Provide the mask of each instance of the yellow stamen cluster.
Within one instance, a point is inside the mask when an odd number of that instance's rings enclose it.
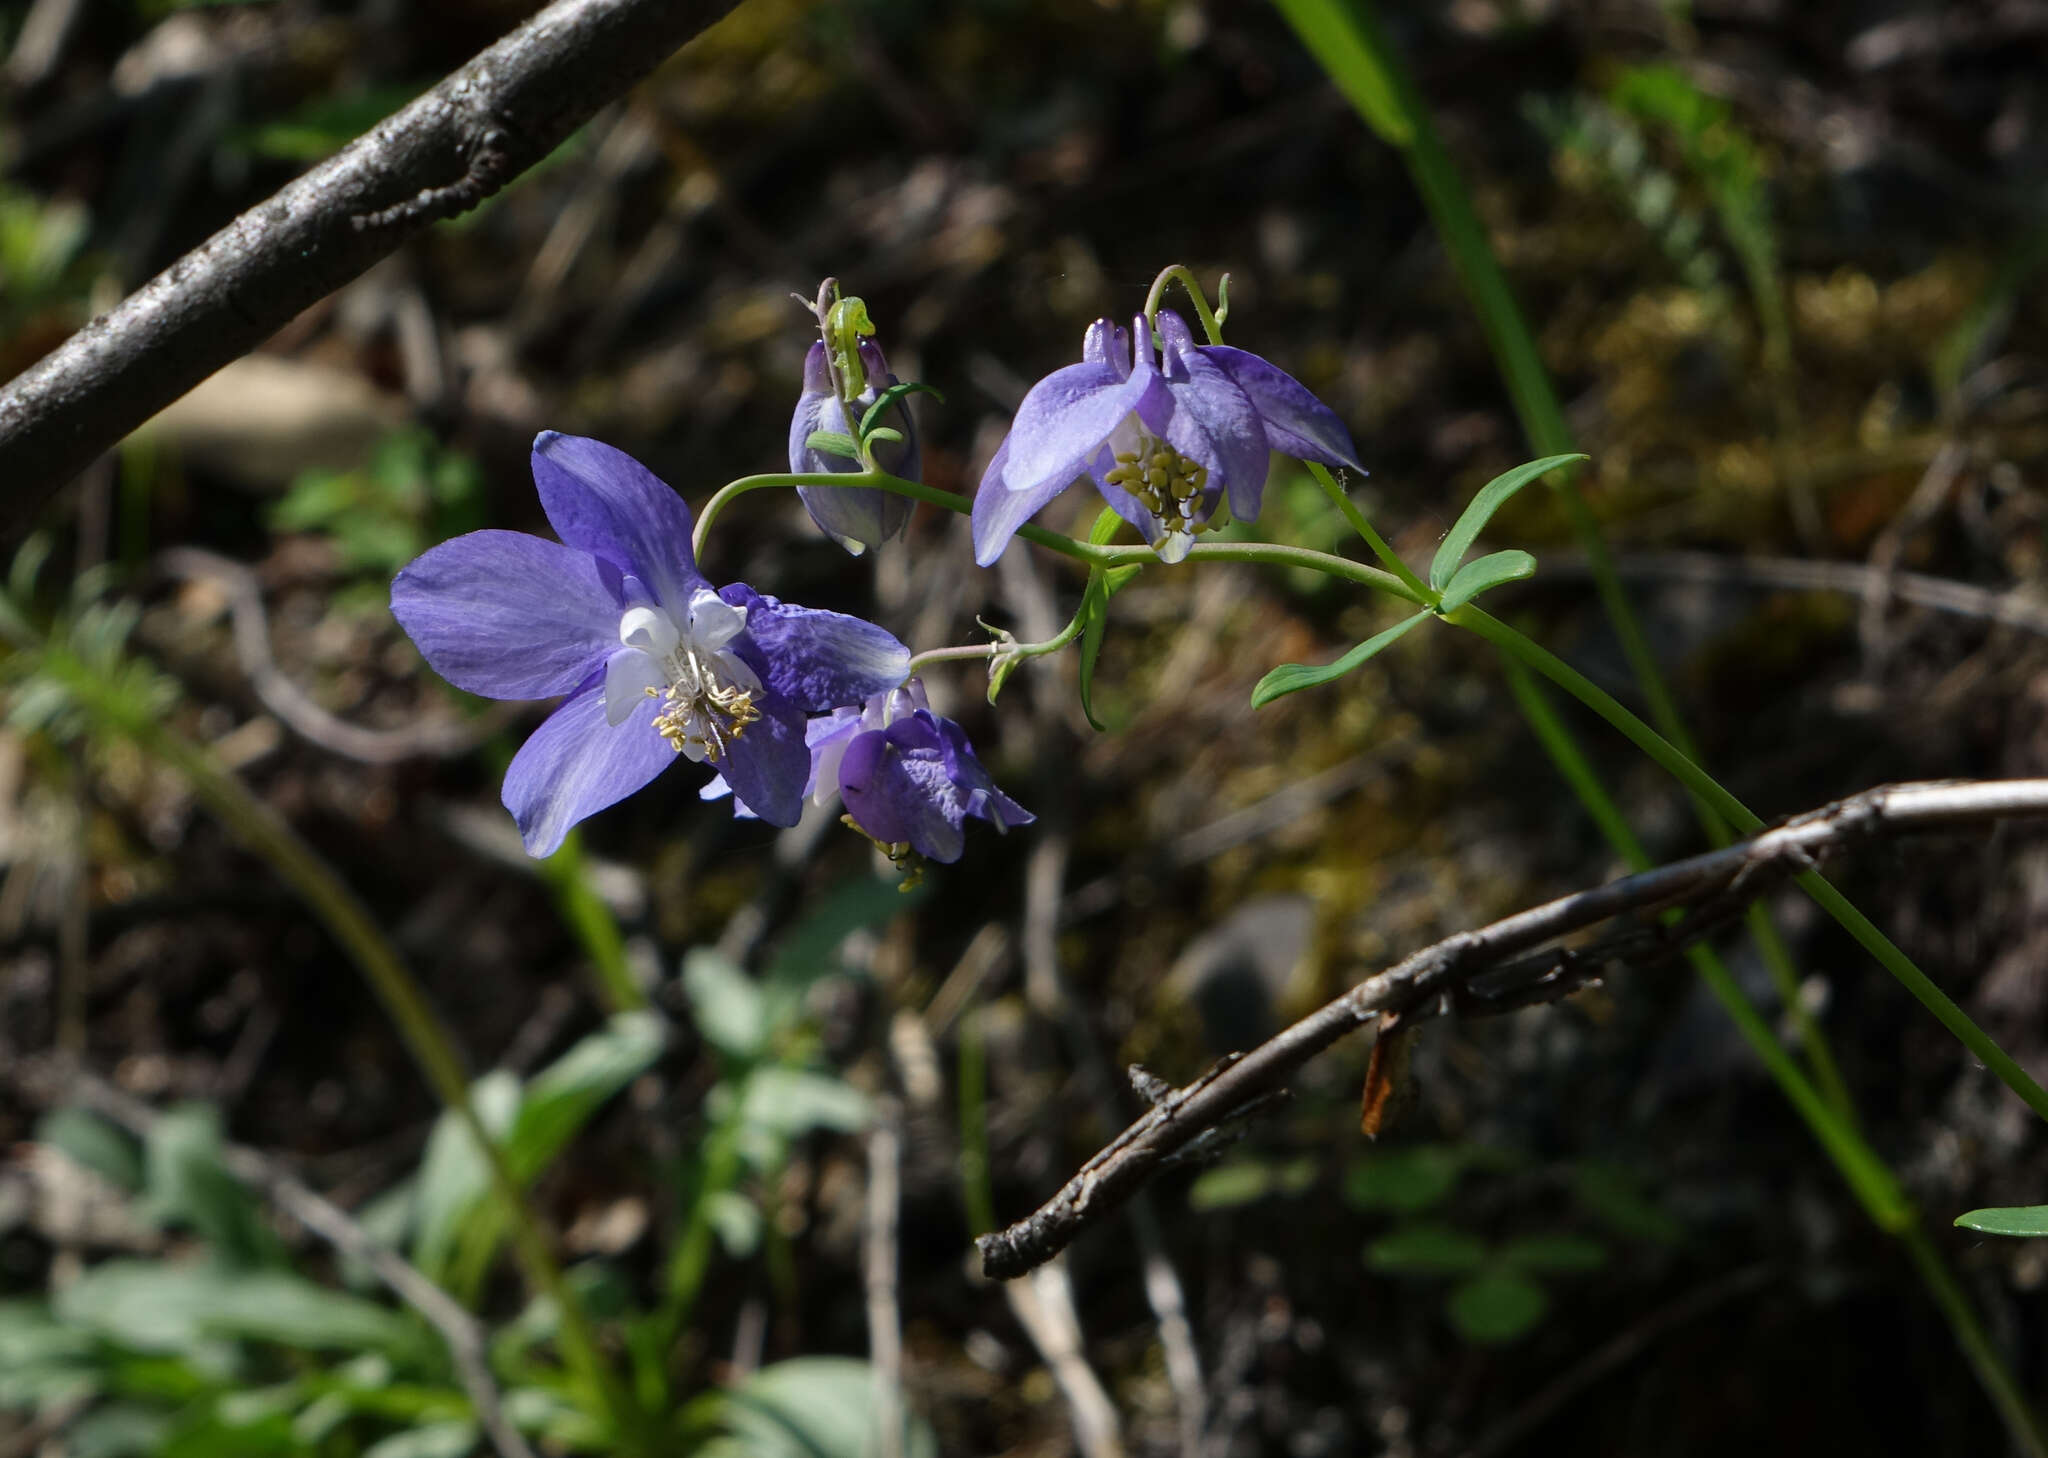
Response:
[[[693,744],[701,753],[689,757],[717,765],[726,755],[732,742],[740,739],[746,726],[762,717],[749,690],[717,682],[707,671],[695,676],[696,683],[672,682],[661,696],[666,706],[653,725],[678,753],[688,754]],[[650,697],[657,696],[657,689],[645,690]]]
[[[1136,449],[1115,454],[1116,465],[1103,478],[1132,495],[1170,532],[1196,530],[1190,520],[1208,478],[1208,469],[1151,436],[1141,436]]]

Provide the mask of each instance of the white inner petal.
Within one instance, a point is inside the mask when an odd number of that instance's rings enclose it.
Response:
[[[619,634],[621,644],[642,650],[663,663],[673,657],[680,642],[680,631],[668,614],[657,608],[636,606],[627,609],[621,616]]]
[[[659,696],[667,687],[668,679],[660,661],[636,645],[613,654],[607,662],[604,693],[606,717],[609,724],[616,726],[621,723],[651,694]]]
[[[1124,417],[1111,432],[1105,443],[1113,456],[1137,451],[1148,434],[1134,411]]]
[[[763,691],[761,681],[729,645],[745,628],[747,610],[727,605],[712,593],[701,589],[694,593],[682,625],[663,606],[638,603],[623,610],[619,624],[620,649],[606,663],[605,706],[608,722],[619,726],[650,694],[662,702],[653,727],[682,754],[694,761],[719,761],[761,713],[752,700]]]
[[[689,604],[689,623],[690,637],[698,648],[709,651],[719,649],[745,629],[747,618],[747,608],[727,604],[714,593],[700,588],[693,594]]]
[[[855,734],[849,732],[838,735],[819,746],[814,766],[814,781],[811,792],[812,803],[823,808],[839,795],[841,766],[846,752]]]

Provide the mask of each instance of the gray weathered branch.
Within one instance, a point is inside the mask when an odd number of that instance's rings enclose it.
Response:
[[[557,0],[427,93],[217,233],[10,383],[0,394],[0,540],[18,535],[45,501],[94,458],[147,418],[432,224],[476,206],[538,160],[732,6],[733,0]]]
[[[1308,1060],[1344,1036],[1389,1015],[1429,1017],[1447,998],[1467,1013],[1492,1011],[1561,996],[1609,961],[1668,956],[1735,916],[1762,892],[1867,839],[2048,814],[2048,778],[1989,782],[1934,782],[1877,788],[1804,814],[1744,842],[1548,902],[1477,930],[1455,935],[1386,968],[1247,1053],[1232,1055],[1183,1088],[1152,1091],[1153,1107],[1114,1139],[1032,1215],[976,1240],[986,1275],[1003,1280],[1021,1275],[1055,1256],[1087,1227],[1114,1211],[1164,1166],[1283,1091],[1285,1081]],[[1556,948],[1556,940],[1623,915],[1684,911],[1674,923],[1627,928],[1610,942],[1577,949]]]

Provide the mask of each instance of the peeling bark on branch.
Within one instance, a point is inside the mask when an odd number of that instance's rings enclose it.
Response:
[[[1737,917],[1760,895],[1836,852],[1870,839],[2018,818],[2048,817],[2048,778],[1989,782],[1934,782],[1877,788],[1799,816],[1746,841],[1551,901],[1479,929],[1455,935],[1381,971],[1251,1051],[1226,1057],[1185,1088],[1146,1091],[1152,1107],[1102,1150],[1032,1215],[976,1240],[985,1275],[1002,1280],[1022,1275],[1064,1250],[1083,1230],[1113,1212],[1166,1164],[1198,1154],[1231,1124],[1285,1093],[1284,1082],[1314,1055],[1385,1014],[1428,1017],[1448,1001],[1463,1015],[1481,1015],[1560,997],[1588,980],[1608,961],[1662,960]],[[1675,921],[1626,927],[1605,941],[1578,948],[1555,948],[1555,940],[1623,915],[1674,911],[1685,913]]]
[[[424,95],[214,235],[0,390],[0,540],[18,536],[44,502],[102,451],[224,364],[259,344],[309,306],[347,283],[433,223],[473,208],[537,161],[726,11],[735,0],[558,0]]]

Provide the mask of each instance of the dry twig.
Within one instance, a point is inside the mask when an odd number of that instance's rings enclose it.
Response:
[[[1213,1143],[1234,1122],[1284,1091],[1285,1080],[1317,1053],[1388,1012],[1427,1017],[1452,1000],[1463,1009],[1491,1011],[1554,998],[1577,986],[1607,961],[1668,957],[1734,917],[1769,888],[1809,869],[1828,855],[1864,840],[2048,814],[2048,779],[1979,782],[1945,781],[1882,787],[1821,807],[1743,842],[1561,898],[1437,943],[1376,974],[1249,1052],[1229,1055],[1187,1086],[1164,1093],[1032,1215],[976,1240],[986,1275],[1005,1280],[1035,1269],[1133,1196],[1159,1169],[1200,1141]],[[1676,922],[1634,925],[1591,947],[1558,948],[1556,940],[1630,913],[1640,916],[1682,909]]]

